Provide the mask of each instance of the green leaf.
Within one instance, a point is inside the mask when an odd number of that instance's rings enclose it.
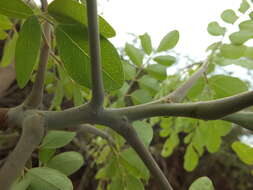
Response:
[[[74,132],[61,131],[55,130],[50,130],[44,138],[42,142],[41,147],[45,149],[53,149],[62,147],[68,144],[75,137],[76,133]]]
[[[244,53],[244,56],[252,60],[253,60],[253,47],[247,47]],[[249,62],[245,64],[245,65],[247,69],[247,67],[246,65],[250,65],[250,62]],[[245,60],[241,61],[241,64],[243,61]],[[249,67],[249,69],[253,69],[251,68]]]
[[[139,83],[140,88],[142,88],[150,92],[150,93],[153,97],[160,89],[159,86],[160,88],[159,82],[155,79],[151,77],[147,76],[149,75],[144,75],[143,77],[138,80],[138,85]]]
[[[223,44],[220,49],[220,53],[223,57],[231,59],[237,59],[243,56],[245,49],[246,51],[246,46],[242,45],[225,44]]]
[[[137,176],[135,175],[133,176],[139,177],[140,177],[147,180],[149,179],[149,171],[143,162],[139,157],[135,151],[131,148],[127,148],[129,149],[125,149],[122,153],[121,151],[121,158],[125,161],[133,168],[138,172],[138,174]]]
[[[197,97],[201,95],[202,91],[203,91],[205,86],[205,82],[203,77],[202,76],[199,80],[198,79],[189,91],[188,90],[187,97],[188,97],[192,99]]]
[[[89,56],[89,51],[88,34],[87,29],[80,25],[59,25],[56,29],[56,34],[57,48],[58,46],[60,56],[63,62],[66,69],[71,77],[78,83],[82,85],[91,88],[91,76],[90,72],[91,68]],[[118,53],[115,47],[105,38],[101,37],[101,59],[103,76],[104,86],[107,91],[118,89],[123,85],[124,79],[124,75],[121,61]]]
[[[249,14],[250,19],[253,20],[253,12],[252,10]]]
[[[84,163],[83,157],[80,153],[72,151],[68,152],[61,153],[55,156],[47,163],[47,167],[49,167],[57,170],[63,173],[68,176],[77,171]]]
[[[152,140],[153,136],[153,131],[152,126],[148,123],[141,121],[137,121],[133,123],[133,126],[137,133],[140,139],[147,148],[150,144]]]
[[[6,0],[1,0],[0,3],[0,13],[6,16],[13,18],[19,18],[23,19],[27,18],[32,15],[33,15],[33,13],[32,9],[21,0],[10,0],[12,1]]]
[[[43,167],[39,168],[33,168],[29,170],[28,171],[27,175],[28,175],[32,178],[30,187],[37,190],[73,190],[73,186],[69,178],[63,174],[56,170],[49,168]]]
[[[20,88],[22,88],[26,85],[29,80],[31,74],[38,59],[39,51],[40,53],[41,39],[42,34],[41,27],[41,26],[37,18],[38,17],[33,16],[29,18],[28,18],[23,25],[20,32],[19,31],[19,36],[16,43],[16,49],[15,54],[16,64],[15,69],[16,67],[16,75],[18,84]]]
[[[240,8],[238,9],[241,13],[245,13],[250,7],[250,4],[246,1],[248,0],[242,0],[241,5],[240,3]]]
[[[144,190],[144,187],[142,183],[139,179],[134,176],[130,175],[128,175],[128,177],[127,175],[125,179],[126,183],[126,187],[125,190]],[[118,188],[117,190],[119,190]]]
[[[210,50],[210,51],[214,51],[214,50],[218,49],[221,44],[220,40],[219,42],[215,42],[208,46],[208,49],[207,47],[206,52]]]
[[[210,153],[214,153],[218,151],[220,147],[221,143],[221,138],[219,134],[212,125],[211,125],[207,127],[207,133],[210,135],[206,135],[205,146],[206,144],[207,149]]]
[[[171,155],[176,146],[178,146],[179,142],[180,142],[179,139],[178,135],[174,130],[168,139],[167,137],[167,139],[164,144],[163,147],[161,154],[163,157],[167,157]]]
[[[240,31],[232,33],[229,37],[231,42],[236,45],[241,45],[253,37],[253,31],[245,30],[240,30]]]
[[[54,0],[48,7],[48,13],[56,20],[60,23],[63,24],[74,24],[77,22],[85,26],[86,28],[88,25],[87,14],[86,7],[85,5],[73,0]],[[108,24],[106,20],[104,20],[100,15],[99,17],[99,24],[100,34],[107,38],[109,38],[115,36],[115,32],[113,28]]]
[[[226,9],[228,10],[223,11],[221,15],[221,17],[223,20],[224,21],[231,24],[234,24],[239,17],[238,17],[234,11],[235,10],[230,9]]]
[[[214,187],[212,182],[208,177],[204,176],[202,177],[201,177],[197,179],[193,182],[189,188],[189,190],[214,190]]]
[[[75,106],[79,106],[83,104],[84,102],[83,95],[82,97],[81,89],[79,88],[75,85],[73,89],[73,94],[74,104]]]
[[[208,33],[214,36],[217,36],[224,35],[226,31],[226,28],[225,27],[221,27],[218,22],[211,22],[210,24],[209,22],[207,29]]]
[[[112,183],[108,185],[107,190],[119,190],[123,188],[124,188],[124,183],[122,179],[123,178],[116,176],[118,177],[113,178],[112,182],[110,182]]]
[[[192,145],[193,144],[189,144],[187,147],[186,152],[184,156],[184,169],[190,172],[191,171],[193,171],[196,167],[198,163],[199,158]]]
[[[209,80],[209,85],[212,90],[213,90],[215,99],[216,98],[221,98],[234,95],[248,90],[246,83],[245,83],[238,78],[224,75],[213,75]]]
[[[167,66],[170,66],[176,62],[176,58],[173,56],[167,55],[165,56],[158,56],[154,58],[154,62],[155,61],[160,64]]]
[[[106,166],[100,169],[99,170],[96,175],[96,179],[109,179],[114,177],[117,176],[119,166],[118,162],[115,157],[110,157],[112,158],[108,160],[106,165],[104,165]]]
[[[131,79],[135,78],[136,72],[136,70],[134,66],[129,63],[125,61],[123,61],[123,67],[126,81],[127,80],[133,80]]]
[[[143,52],[139,49],[130,44],[126,43],[125,47],[125,51],[128,56],[133,63],[138,66],[142,65],[143,60],[144,56]]]
[[[167,67],[163,65],[157,64],[150,64],[146,69],[146,70],[150,76],[151,76],[157,79],[162,81],[162,80],[166,79],[167,75],[166,71],[167,69]]]
[[[253,20],[247,20],[242,22],[239,24],[240,31],[241,30],[248,30],[253,31]]]
[[[5,32],[5,31],[0,29],[0,40],[5,40],[8,36],[7,32]]]
[[[237,156],[241,159],[240,160],[249,165],[253,165],[253,148],[252,148],[249,146],[241,142],[237,141],[232,144],[232,149],[236,152]]]
[[[11,29],[13,24],[12,23],[9,19],[9,18],[5,16],[0,14],[0,29],[7,30]]]
[[[56,110],[61,110],[61,105],[63,98],[64,94],[62,81],[61,80],[57,81],[57,82],[56,86],[54,90],[54,95],[53,99],[51,103],[50,110],[54,108],[56,108]]]
[[[151,54],[152,50],[152,44],[150,36],[146,33],[144,34],[139,36],[140,40],[141,40],[141,44],[145,52],[149,55]]]
[[[151,97],[150,93],[143,89],[139,89],[135,91],[131,94],[131,98],[134,104],[143,104],[151,101],[152,99],[152,95]]]
[[[52,158],[56,151],[56,149],[47,149],[43,148],[39,150],[39,160],[44,164],[48,163],[48,161]]]
[[[31,182],[31,178],[30,177],[26,175],[24,178],[19,179],[16,181],[15,181],[13,185],[12,185],[10,190],[27,190],[27,189]]]
[[[157,53],[158,52],[169,50],[175,47],[177,44],[179,40],[179,32],[176,30],[174,30],[170,32],[164,36],[159,45],[157,49]]]

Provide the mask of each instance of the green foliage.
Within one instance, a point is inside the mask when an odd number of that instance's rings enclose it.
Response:
[[[27,175],[31,178],[31,182],[29,188],[29,190],[46,190],[44,189],[51,190],[58,190],[56,189],[65,190],[73,190],[73,186],[71,182],[65,175],[54,169],[43,167],[39,167],[37,168],[33,168],[28,171]]]
[[[150,55],[152,51],[152,44],[151,39],[148,33],[146,33],[144,34],[139,36],[140,40],[141,40],[141,44],[146,54]]]
[[[208,24],[208,28],[207,29],[209,33],[210,34],[214,36],[220,36],[225,34],[226,30],[226,28],[222,27],[217,23],[219,22],[212,22]]]
[[[49,5],[48,9],[48,13],[58,22],[62,24],[72,24],[79,23],[86,27],[88,26],[87,13],[85,4],[81,4],[76,1],[72,0],[55,0]],[[109,38],[115,36],[115,32],[113,28],[101,17],[99,17],[99,24],[100,32],[104,37]]]
[[[12,1],[5,0],[1,0],[0,3],[0,13],[11,18],[27,18],[32,15],[33,15],[33,13],[32,9],[28,6],[21,0],[10,0]]]
[[[238,78],[224,75],[213,75],[209,80],[209,84],[214,93],[214,97],[217,98],[221,98],[234,95],[248,90],[248,86],[242,81]]]
[[[48,149],[53,149],[62,147],[69,143],[75,136],[77,134],[74,132],[60,131],[54,130],[50,130],[44,138],[40,146],[41,148]]]
[[[29,80],[31,74],[37,61],[40,50],[41,37],[42,33],[40,24],[37,18],[38,17],[33,16],[29,17],[23,25],[19,34],[17,41],[15,54],[16,66],[16,71],[17,81],[20,88],[22,88],[26,85]]]
[[[223,12],[221,15],[221,17],[223,20],[224,21],[231,24],[234,24],[239,17],[238,17],[234,11],[235,10],[229,9],[228,9],[224,11]]]
[[[130,44],[127,43],[125,46],[125,51],[127,55],[128,55],[130,59],[135,65],[140,66],[142,64],[144,56],[143,52],[139,49]]]
[[[191,171],[197,166],[199,159],[199,158],[196,151],[194,149],[192,145],[193,144],[191,144],[187,146],[186,152],[184,156],[184,167],[187,171]]]
[[[246,164],[251,165],[253,165],[253,148],[241,142],[237,141],[232,144],[232,148],[236,153],[240,159],[242,161]]]
[[[201,177],[197,179],[193,182],[189,188],[189,190],[214,190],[214,187],[212,182],[208,177],[204,176],[205,177]]]
[[[225,57],[225,58],[232,59],[237,59],[243,56],[246,49],[246,46],[242,45],[225,44],[224,43],[221,47],[220,52],[221,50],[221,55]]]
[[[250,4],[246,1],[248,0],[242,0],[242,2],[239,9],[238,9],[241,13],[245,13],[250,7]]]
[[[88,45],[88,34],[86,29],[80,25],[59,25],[56,29],[56,36],[57,46],[59,49],[59,53],[62,60],[66,69],[71,77],[78,83],[87,87],[91,88],[90,63]],[[119,88],[122,86],[124,79],[122,76],[123,75],[123,71],[120,58],[117,51],[111,43],[105,38],[101,37],[101,57],[103,76],[104,83],[106,90],[111,91]]]
[[[161,40],[159,45],[157,49],[157,53],[158,52],[169,50],[175,47],[177,44],[179,40],[179,32],[176,30],[174,30],[170,32],[164,36],[162,40]]]
[[[168,55],[164,55],[166,56],[158,56],[154,58],[154,62],[155,61],[160,64],[167,66],[170,66],[176,62],[176,58],[172,56]]]
[[[71,151],[72,152],[66,152],[59,154],[55,156],[46,164],[48,168],[49,167],[55,169],[63,173],[68,176],[75,172],[83,165],[84,161],[82,156],[80,153]]]

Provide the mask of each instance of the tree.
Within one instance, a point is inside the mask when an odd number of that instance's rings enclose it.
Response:
[[[126,44],[125,51],[130,60],[122,61],[116,49],[107,39],[115,35],[114,29],[101,17],[97,15],[96,0],[87,0],[85,4],[72,0],[55,0],[48,5],[46,0],[41,0],[42,6],[41,11],[33,4],[26,3],[21,0],[1,0],[0,7],[2,32],[2,39],[8,36],[5,30],[11,31],[2,60],[6,63],[11,62],[14,57],[12,52],[15,47],[15,55],[17,82],[22,89],[30,79],[34,80],[33,87],[29,95],[21,105],[9,109],[1,108],[0,113],[0,119],[1,129],[12,128],[22,131],[21,136],[14,150],[8,157],[0,171],[0,182],[2,190],[15,189],[73,189],[72,182],[66,177],[79,169],[83,164],[83,156],[76,152],[65,152],[54,156],[56,149],[64,146],[72,140],[77,133],[63,130],[70,127],[79,134],[86,133],[92,133],[107,140],[105,152],[100,158],[105,164],[105,157],[111,159],[98,172],[96,177],[102,181],[106,179],[111,182],[106,188],[111,189],[145,189],[142,182],[148,181],[150,172],[158,182],[161,189],[173,189],[169,182],[148,150],[149,145],[153,135],[151,125],[157,123],[163,127],[162,136],[167,137],[162,153],[163,157],[170,155],[179,142],[179,132],[188,133],[184,140],[187,145],[185,156],[185,169],[191,171],[196,167],[199,157],[204,153],[204,146],[211,153],[218,150],[221,140],[231,129],[232,122],[252,131],[252,112],[240,111],[253,104],[253,91],[243,92],[248,90],[247,84],[236,78],[223,75],[208,75],[212,70],[214,63],[232,63],[237,64],[250,63],[252,56],[252,48],[242,45],[252,37],[252,20],[245,21],[239,24],[240,31],[230,34],[231,44],[224,44],[222,40],[209,46],[210,54],[204,62],[192,64],[186,77],[178,75],[170,77],[166,76],[166,68],[174,64],[177,60],[167,52],[176,46],[179,39],[179,32],[175,30],[168,33],[161,41],[157,49],[153,50],[151,40],[147,33],[139,37],[143,51],[130,44]],[[251,148],[239,142],[234,142],[233,148],[242,160],[248,164],[252,164]],[[52,90],[56,93],[50,110],[43,110],[42,102],[45,86],[48,91]],[[208,33],[217,36],[225,36],[227,30],[216,22],[211,22],[208,26]],[[207,177],[202,177],[193,183],[190,189],[198,188],[204,185],[208,189],[213,189],[212,183]],[[39,146],[39,167],[27,168],[26,165],[32,154]],[[225,22],[234,24],[238,18],[235,12],[230,9],[223,12],[221,17]],[[59,110],[63,95],[74,99],[76,106],[65,110]],[[248,15],[249,4],[244,0],[239,11]],[[184,124],[174,129],[169,128],[171,122],[180,122]],[[19,32],[12,28],[14,22],[22,26]],[[59,80],[47,82],[51,75]],[[105,126],[115,132],[105,133]],[[54,90],[49,88],[48,83],[56,85]],[[125,141],[129,144],[133,148],[125,148]],[[147,63],[143,64],[144,53],[147,58]],[[124,82],[124,71],[126,71],[126,77],[128,82]],[[167,88],[158,89],[160,83]],[[147,119],[158,116],[161,118],[155,119]],[[219,90],[225,86],[228,90]],[[12,23],[8,18],[15,18]],[[186,101],[186,97],[190,100],[195,102]],[[150,65],[151,60],[156,63]],[[209,77],[206,87],[205,81]],[[88,100],[85,104],[83,98]],[[189,118],[184,120],[179,117]],[[214,94],[210,93],[210,88]],[[134,167],[131,162],[135,163]]]

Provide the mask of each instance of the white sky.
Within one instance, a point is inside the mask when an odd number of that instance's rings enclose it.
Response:
[[[207,46],[211,43],[219,39],[219,37],[212,37],[208,34],[206,29],[209,22],[214,21],[220,21],[220,15],[222,11],[229,8],[238,9],[242,0],[162,0],[109,0],[109,3],[105,0],[99,0],[102,8],[103,16],[116,30],[117,36],[111,40],[118,46],[123,46],[127,40],[131,39],[127,33],[133,33],[139,35],[148,32],[151,36],[154,46],[157,46],[163,36],[167,34],[170,31],[176,29],[180,31],[180,40],[175,50],[184,54],[190,55],[194,58],[203,58]]]

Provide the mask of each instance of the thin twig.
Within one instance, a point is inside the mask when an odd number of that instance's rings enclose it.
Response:
[[[98,25],[97,4],[96,0],[88,0],[86,1],[87,5],[88,26],[89,42],[90,53],[91,67],[92,87],[92,96],[91,103],[94,109],[97,111],[102,108],[104,100],[104,89],[102,75],[101,61],[100,48],[100,38]]]
[[[48,22],[45,22],[43,28],[45,37],[45,41],[42,47],[40,56],[40,60],[37,72],[35,81],[31,92],[27,99],[25,100],[24,105],[25,107],[32,108],[38,108],[42,104],[44,89],[44,83],[45,77],[46,67],[48,60],[50,48],[49,46],[50,42],[50,26]],[[43,11],[46,11],[47,7],[47,0],[41,0],[42,8]]]

